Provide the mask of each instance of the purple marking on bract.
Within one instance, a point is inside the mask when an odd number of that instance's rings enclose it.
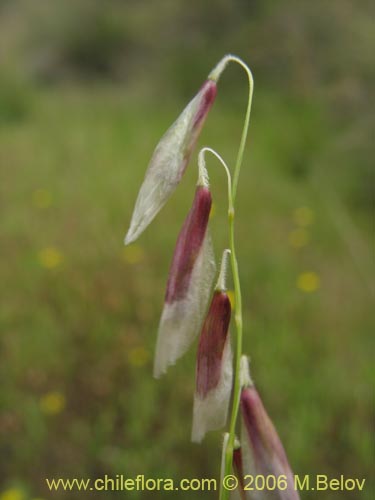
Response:
[[[199,102],[196,113],[193,118],[193,121],[191,127],[191,133],[190,137],[187,137],[186,145],[184,153],[184,161],[183,166],[181,169],[181,178],[185,171],[203,126],[209,112],[215,100],[217,92],[217,84],[212,80],[206,80],[200,89],[197,95],[199,96]]]
[[[168,279],[165,302],[170,304],[183,298],[186,294],[188,290],[193,269],[203,243],[207,228],[212,202],[212,198],[209,189],[206,187],[198,186],[195,195],[192,207],[185,221],[178,237]]]
[[[197,356],[196,379],[196,388],[194,400],[192,434],[192,440],[199,443],[208,431],[222,428],[226,423],[232,386],[233,374],[232,354],[229,333],[229,327],[231,312],[230,300],[225,292],[216,290],[202,328]]]
[[[202,86],[199,92],[202,93],[201,101],[196,115],[193,124],[193,128],[196,132],[197,128],[200,131],[204,121],[216,97],[217,91],[217,84],[212,80],[206,80]]]
[[[233,449],[233,468],[239,482],[238,494],[242,500],[246,500],[245,482],[244,478],[245,476],[243,466],[243,462],[242,451],[241,447]]]
[[[285,500],[299,500],[298,492],[294,490],[294,484],[293,475],[284,449],[276,430],[265,409],[258,393],[254,386],[250,386],[243,389],[241,393],[241,411],[244,425],[246,432],[246,437],[242,436],[241,444],[244,450],[246,444],[247,450],[244,457],[244,468],[245,474],[250,474],[273,475],[277,477],[281,475],[286,476],[287,483],[287,487],[284,491],[278,490],[275,491],[275,498]]]
[[[151,159],[136,201],[129,229],[124,242],[128,244],[136,240],[165,204],[178,185],[185,171],[208,113],[215,99],[217,90],[216,83],[212,80],[206,80],[202,87],[161,139],[155,149]]]
[[[203,398],[212,390],[217,387],[221,374],[224,348],[228,340],[228,332],[231,315],[231,306],[229,298],[225,292],[215,291],[207,316],[202,329],[198,350],[197,359],[197,374],[196,389],[199,396]]]

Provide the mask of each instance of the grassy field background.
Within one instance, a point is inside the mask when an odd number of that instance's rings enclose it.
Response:
[[[219,477],[221,432],[210,433],[201,446],[190,443],[196,345],[161,381],[152,379],[152,360],[168,270],[179,228],[192,201],[197,172],[196,153],[181,184],[161,214],[134,245],[124,249],[123,242],[136,196],[155,144],[199,86],[222,51],[192,66],[187,48],[171,69],[164,66],[151,78],[141,63],[136,77],[125,83],[112,78],[60,78],[53,83],[19,73],[14,64],[3,63],[0,81],[0,189],[1,225],[0,378],[0,500],[17,500],[93,498],[93,492],[48,492],[44,478],[94,478],[110,475],[182,478]],[[373,154],[366,97],[341,98],[342,86],[297,90],[260,67],[260,83],[256,87],[250,133],[239,187],[236,228],[244,307],[244,351],[250,355],[253,377],[282,439],[295,473],[366,478],[365,492],[321,493],[318,498],[371,499],[370,477],[374,461],[373,438],[373,273],[373,190],[371,161]],[[231,166],[236,156],[246,101],[246,79],[235,66],[221,79],[219,94],[199,142],[216,148]],[[225,175],[211,158],[209,167],[214,203],[212,226],[217,259],[227,241]],[[166,493],[128,493],[125,498],[165,498]],[[238,42],[239,54],[251,65],[251,52]],[[96,496],[113,499],[124,493],[107,492]],[[301,498],[316,499],[314,492],[304,492]],[[217,494],[205,492],[198,497],[217,498]],[[192,498],[181,492],[172,498]]]

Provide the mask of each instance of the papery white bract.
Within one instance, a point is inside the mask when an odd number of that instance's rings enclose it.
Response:
[[[168,366],[173,365],[187,350],[200,331],[207,305],[215,273],[215,264],[210,236],[207,227],[212,201],[208,186],[204,185],[198,185],[192,207],[179,234],[169,274],[164,307],[159,327],[154,366],[154,376],[158,377],[167,371]]]
[[[243,467],[242,450],[239,442],[236,440],[237,442],[234,448],[233,453],[233,468],[238,480],[238,486],[236,490],[236,498],[242,500],[246,500],[245,480],[244,479],[245,474],[244,473]]]
[[[226,457],[227,448],[229,439],[229,434],[227,431],[224,435],[223,439],[222,452],[221,460],[220,483],[220,499],[221,497],[223,492],[223,488],[225,488],[228,484],[225,479]],[[232,491],[231,490],[230,496],[231,500],[241,500],[241,499],[238,492],[238,488],[237,488]]]
[[[294,477],[288,462],[286,454],[277,432],[264,407],[259,395],[250,378],[248,378],[248,384],[243,387],[241,393],[241,406],[242,422],[241,443],[243,462],[243,468],[245,475],[260,475],[264,477],[271,476],[276,477],[276,484],[282,485],[273,491],[261,490],[252,492],[251,500],[258,500],[272,499],[277,500],[299,500],[299,494],[294,488]],[[279,483],[278,478],[285,479],[285,483]],[[243,369],[243,364],[241,358],[241,369]]]
[[[244,495],[244,492],[242,491],[240,486],[236,486],[238,487],[234,490],[230,492],[230,500],[242,500],[245,498],[245,499],[247,498],[242,495]]]
[[[226,250],[223,255],[218,284],[215,291],[202,330],[197,355],[196,378],[196,389],[194,399],[192,434],[192,441],[200,442],[207,431],[218,429],[224,426],[226,422],[232,386],[233,371],[231,346],[229,335],[229,326],[231,314],[231,306],[229,298],[224,289],[225,285],[225,273],[228,250]]]
[[[204,317],[216,269],[212,246],[211,237],[207,234],[203,243],[202,248],[196,262],[189,286],[185,297],[181,300],[169,304],[165,304],[160,322],[155,356],[154,369],[154,375],[157,379],[186,352],[198,334]]]
[[[181,114],[161,139],[156,148],[152,157],[137,198],[129,229],[125,239],[125,244],[129,244],[138,238],[164,205],[180,181],[186,168],[205,119],[214,101],[217,90],[216,82],[209,78],[203,85],[198,93],[189,103]]]
[[[222,355],[220,377],[216,386],[208,391],[206,395],[202,397],[197,390],[194,396],[193,420],[192,429],[192,442],[201,442],[204,437],[206,432],[224,427],[227,419],[230,397],[232,388],[233,370],[233,364],[231,347],[229,338],[228,337]]]

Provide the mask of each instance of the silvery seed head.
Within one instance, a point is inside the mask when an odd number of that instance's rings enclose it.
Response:
[[[264,407],[260,397],[249,376],[247,377],[247,383],[243,386],[241,394],[241,410],[243,427],[241,441],[243,457],[243,467],[245,474],[266,476],[271,475],[277,477],[282,476],[286,478],[287,487],[270,491],[265,490],[254,492],[254,500],[270,499],[281,500],[299,500],[298,492],[294,488],[294,478],[287,457],[280,439],[275,428]],[[241,378],[246,380],[246,376]]]
[[[216,288],[202,330],[198,347],[196,369],[196,388],[194,402],[193,419],[192,440],[200,442],[207,431],[218,429],[224,426],[226,421],[232,385],[233,368],[232,363],[232,357],[229,334],[229,326],[231,315],[231,306],[229,298],[225,290]],[[224,269],[227,257],[223,257],[219,281],[225,273]]]
[[[158,377],[165,372],[169,366],[175,363],[177,359],[183,355],[196,337],[202,325],[215,272],[215,265],[210,236],[208,230],[208,223],[212,202],[206,174],[200,177],[192,206],[187,216],[178,237],[169,274],[163,311],[159,327],[154,366],[154,376]]]
[[[138,238],[164,205],[179,183],[186,168],[207,115],[215,99],[217,91],[217,86],[215,80],[207,79],[196,96],[192,99],[181,114],[161,139],[156,148],[151,159],[138,195],[132,217],[130,226],[125,239],[125,244],[129,244]]]

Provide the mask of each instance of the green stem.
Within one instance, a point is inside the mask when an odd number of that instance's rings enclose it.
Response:
[[[229,434],[225,440],[223,453],[222,478],[231,473],[232,469],[233,454],[235,439],[235,433],[240,401],[240,395],[241,387],[240,374],[242,350],[243,325],[242,322],[242,299],[238,265],[235,247],[235,232],[234,228],[235,214],[234,206],[236,198],[238,183],[248,132],[254,84],[252,74],[249,68],[242,60],[235,56],[231,55],[226,55],[218,64],[209,75],[209,78],[217,81],[228,63],[232,61],[238,63],[245,71],[248,77],[249,87],[248,101],[244,124],[234,170],[234,179],[232,184],[231,177],[229,169],[220,155],[210,148],[203,148],[200,152],[198,161],[204,163],[204,152],[208,151],[215,155],[223,165],[227,173],[228,179],[228,199],[229,207],[228,211],[229,227],[229,244],[231,252],[231,263],[234,287],[235,302],[234,315],[237,333],[236,346],[236,354],[234,376],[234,389],[232,409],[230,420]],[[220,492],[220,500],[228,500],[229,496],[229,491],[221,487]]]
[[[206,171],[205,153],[208,152],[215,156],[219,161],[224,168],[226,172],[227,177],[228,195],[228,202],[229,206],[228,210],[229,212],[233,211],[232,188],[232,182],[230,170],[229,168],[221,156],[216,151],[209,147],[203,147],[200,151],[198,157],[198,164],[201,178],[204,175],[200,173]]]
[[[235,247],[235,232],[234,228],[235,216],[234,206],[236,198],[238,182],[243,159],[244,152],[249,126],[254,84],[252,75],[250,70],[244,62],[235,56],[229,55],[226,57],[227,62],[234,61],[241,65],[247,74],[249,83],[249,90],[248,101],[243,130],[235,166],[232,193],[229,204],[230,206],[228,214],[229,224],[229,236],[231,255],[231,263],[234,287],[235,303],[235,313],[234,317],[237,331],[236,346],[236,354],[234,376],[234,386],[233,401],[230,421],[229,434],[225,452],[225,461],[224,476],[231,474],[233,457],[236,424],[239,410],[241,385],[240,380],[240,367],[242,352],[243,322],[242,321],[242,299],[240,282],[238,265]],[[220,500],[228,500],[229,496],[229,491],[221,487],[220,496]]]
[[[244,123],[243,129],[241,137],[240,144],[236,160],[232,193],[233,195],[233,202],[235,203],[236,196],[239,177],[243,159],[244,151],[248,134],[249,125],[250,121],[250,115],[252,106],[252,102],[254,86],[254,82],[253,77],[251,71],[245,63],[238,57],[229,55],[227,56],[229,61],[237,62],[245,71],[248,77],[249,89],[247,108]]]

